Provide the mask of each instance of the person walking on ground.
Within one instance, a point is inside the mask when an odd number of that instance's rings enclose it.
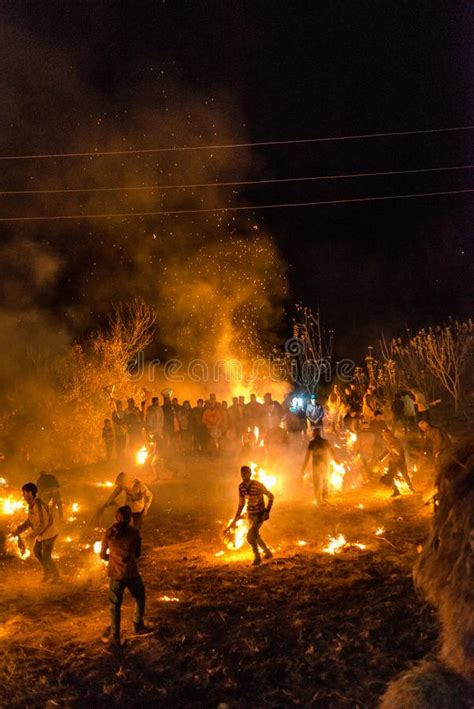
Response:
[[[116,487],[105,504],[104,509],[115,504],[115,501],[121,493],[125,492],[126,498],[126,505],[130,508],[133,521],[133,525],[136,529],[141,530],[143,519],[147,514],[153,498],[152,494],[146,485],[138,479],[134,479],[122,471],[117,477],[115,483]]]
[[[52,558],[52,553],[58,534],[52,510],[48,505],[37,496],[38,488],[34,483],[29,482],[22,486],[23,499],[28,503],[28,518],[16,528],[12,535],[19,537],[21,533],[31,528],[35,537],[35,541],[33,552],[43,569],[42,583],[51,580],[52,584],[59,582],[59,573],[58,568],[55,562]]]
[[[228,532],[235,526],[241,515],[246,503],[249,528],[247,535],[247,540],[252,549],[254,555],[253,566],[260,565],[262,560],[260,554],[260,549],[263,550],[265,559],[270,559],[274,556],[260,535],[260,529],[265,521],[269,519],[271,510],[274,500],[274,495],[261,483],[251,478],[251,468],[245,464],[240,470],[242,479],[238,489],[239,499],[237,511],[234,518],[225,530],[224,534]],[[268,502],[265,507],[264,495],[268,498]]]
[[[321,432],[319,428],[313,428],[313,439],[309,442],[301,470],[301,475],[304,475],[310,456],[312,459],[313,483],[315,500],[318,505],[326,502],[328,495],[328,475],[329,463],[332,458],[337,461],[333,450],[329,442],[321,436]]]
[[[141,634],[147,631],[143,621],[145,606],[145,588],[139,571],[137,562],[141,554],[141,539],[139,530],[135,527],[130,525],[132,514],[131,508],[127,505],[119,508],[116,513],[116,523],[105,532],[102,540],[100,558],[108,563],[110,615],[111,624],[102,637],[113,646],[120,647],[121,641],[120,635],[121,615],[121,607],[124,593],[127,587],[135,600],[134,625],[134,633]]]

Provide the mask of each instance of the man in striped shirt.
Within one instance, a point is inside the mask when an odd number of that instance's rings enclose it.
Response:
[[[272,507],[274,499],[274,495],[262,484],[255,480],[251,479],[251,467],[244,465],[241,469],[242,482],[239,486],[239,504],[234,518],[226,530],[227,532],[234,527],[240,517],[245,505],[249,524],[249,529],[247,535],[247,540],[252,548],[254,555],[254,560],[252,565],[256,566],[261,564],[261,558],[259,548],[263,550],[265,560],[273,557],[272,553],[263,540],[260,535],[260,529],[264,522],[269,519],[270,511]],[[268,502],[265,507],[264,495],[268,498]]]

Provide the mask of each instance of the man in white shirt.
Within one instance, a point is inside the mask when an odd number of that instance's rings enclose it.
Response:
[[[132,514],[133,524],[136,529],[141,530],[143,518],[146,515],[153,499],[152,493],[142,481],[133,478],[125,472],[121,472],[117,477],[115,483],[116,487],[105,504],[104,508],[114,505],[116,499],[121,493],[125,493],[125,504],[130,507]]]

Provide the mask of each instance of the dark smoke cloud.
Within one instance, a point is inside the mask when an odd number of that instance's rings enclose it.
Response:
[[[156,308],[158,319],[157,345],[188,358],[195,356],[219,357],[255,352],[281,316],[281,304],[286,292],[285,269],[272,239],[254,218],[220,213],[223,207],[244,202],[244,196],[233,188],[160,191],[159,187],[151,191],[2,197],[0,215],[79,214],[213,208],[217,212],[169,217],[34,223],[3,225],[0,260],[9,273],[1,289],[6,312],[22,311],[40,322],[44,314],[45,334],[52,330],[75,337],[104,320],[114,303],[141,295]],[[237,99],[218,89],[204,97],[177,77],[178,70],[150,61],[148,73],[136,74],[134,65],[114,80],[113,90],[97,80],[105,46],[69,41],[27,28],[4,9],[0,33],[3,109],[0,121],[0,150],[2,154],[125,149],[146,146],[173,146],[235,142],[246,139]],[[4,162],[3,187],[11,189],[40,189],[206,183],[258,176],[261,166],[249,150],[196,151],[129,156]]]

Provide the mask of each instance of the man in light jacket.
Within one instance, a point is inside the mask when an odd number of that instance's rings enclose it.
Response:
[[[143,518],[147,513],[153,499],[152,494],[146,485],[138,479],[133,478],[125,472],[121,472],[117,477],[115,483],[115,488],[106,503],[104,507],[108,507],[114,505],[116,500],[123,491],[126,497],[125,501],[131,510],[134,528],[141,530]]]
[[[41,582],[46,582],[50,580],[55,584],[59,579],[59,572],[56,564],[52,557],[53,548],[58,535],[58,531],[56,527],[52,509],[43,501],[37,496],[38,492],[37,486],[34,483],[30,482],[22,486],[23,499],[28,503],[28,516],[26,520],[18,526],[14,532],[14,536],[18,536],[27,529],[31,528],[35,537],[35,541],[33,552],[36,557],[42,566],[44,574]]]

